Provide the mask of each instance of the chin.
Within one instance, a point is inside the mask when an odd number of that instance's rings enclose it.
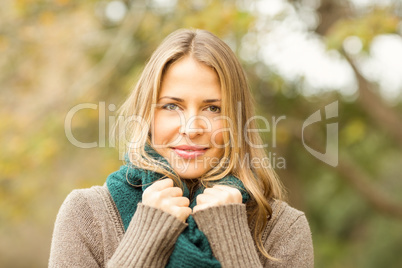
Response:
[[[208,171],[204,170],[194,170],[189,167],[185,170],[181,169],[174,169],[177,174],[178,174],[181,179],[192,179],[199,178]]]

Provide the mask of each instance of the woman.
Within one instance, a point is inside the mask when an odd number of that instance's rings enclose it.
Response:
[[[128,152],[126,156],[127,164],[108,177],[105,185],[73,191],[67,198],[60,209],[55,225],[49,263],[50,267],[279,267],[313,267],[313,251],[310,229],[304,214],[283,202],[283,189],[271,166],[266,161],[266,156],[253,118],[253,104],[244,73],[235,56],[227,45],[211,33],[201,30],[178,30],[167,37],[154,53],[145,68],[133,92],[120,109],[126,121],[116,128],[125,130],[121,135],[124,139],[129,138]]]

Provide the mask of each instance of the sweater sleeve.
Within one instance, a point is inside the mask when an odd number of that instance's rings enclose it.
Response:
[[[74,190],[66,199],[62,205],[57,216],[54,228],[49,263],[49,267],[101,267],[103,262],[102,241],[102,236],[98,225],[94,218],[92,211],[85,198],[78,190]]]
[[[279,261],[273,261],[263,257],[260,258],[249,228],[247,220],[246,208],[244,204],[230,204],[228,205],[210,207],[204,210],[196,212],[193,216],[199,228],[207,237],[215,257],[220,261],[222,267],[314,267],[314,262],[313,249],[310,229],[306,218],[303,213],[292,209],[288,209],[292,212],[282,214],[282,218],[269,233],[269,237],[265,240],[264,247],[272,257],[279,259]]]
[[[163,211],[140,203],[125,234],[116,251],[109,262],[107,267],[165,267],[174,248],[175,243],[181,232],[185,229],[187,225],[179,220],[174,216]]]
[[[307,268],[314,267],[314,258],[312,238],[310,228],[307,219],[304,214],[299,214],[294,220],[287,229],[280,232],[274,229],[272,232],[278,235],[273,235],[267,239],[264,246],[267,250],[269,247],[269,254],[278,259],[278,261],[266,260],[265,267],[273,267],[277,268],[282,267],[305,267]]]
[[[127,230],[110,260],[106,262],[103,250],[105,242],[102,235],[103,230],[99,221],[106,218],[101,216],[101,212],[97,210],[80,190],[74,190],[66,199],[61,207],[56,220],[52,241],[49,263],[49,267],[150,267],[163,267],[166,265],[178,236],[184,229],[187,226],[175,217],[163,211],[147,206],[139,204],[131,222]]]
[[[199,228],[207,237],[214,255],[223,267],[262,267],[261,263],[250,232],[247,220],[246,206],[243,204],[229,204],[225,205],[211,207],[195,212],[193,216]]]

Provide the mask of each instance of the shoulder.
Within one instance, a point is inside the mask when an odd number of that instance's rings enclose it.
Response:
[[[268,259],[266,263],[274,267],[314,267],[314,258],[312,238],[311,232],[305,213],[292,207],[284,201],[275,200],[271,202],[273,212],[267,224],[262,236],[262,239],[264,246],[270,255],[281,260],[278,264]]]
[[[278,239],[287,233],[291,231],[292,232],[298,231],[302,232],[306,232],[311,236],[309,225],[305,213],[299,210],[292,207],[284,201],[278,200],[271,200],[270,202],[272,209],[272,215],[268,220],[267,225],[264,231],[263,236],[263,241],[269,238],[269,240]]]
[[[84,198],[87,200],[99,200],[105,198],[109,193],[107,186],[105,184],[101,186],[99,185],[93,186],[89,188],[77,189],[73,190],[68,196],[69,197],[79,197]]]
[[[93,186],[89,188],[81,189],[76,189],[71,192],[66,198],[61,207],[57,218],[66,217],[70,217],[73,219],[77,219],[90,221],[94,221],[100,218],[102,223],[107,218],[111,222],[117,225],[121,225],[121,220],[118,214],[117,209],[106,185],[101,186]]]
[[[101,186],[92,186],[94,187],[83,189],[76,189],[69,193],[62,205],[62,208],[68,208],[79,211],[83,208],[87,208],[89,207],[95,209],[101,205],[103,201],[107,196],[107,189]]]
[[[97,189],[100,186],[97,186],[86,189],[77,189],[70,192],[64,201],[60,208],[57,218],[58,221],[64,218],[69,218],[68,221],[80,219],[85,219],[90,220],[95,215],[94,210],[99,210],[101,201],[102,198]]]
[[[74,200],[89,199],[98,199],[102,196],[106,194],[107,194],[107,186],[106,188],[104,184],[103,186],[93,186],[89,188],[77,189],[72,190],[68,195],[66,199],[66,201]]]
[[[306,224],[307,220],[304,212],[301,211],[292,207],[287,203],[283,201],[279,200],[271,200],[271,205],[273,213],[268,222],[271,226],[275,228],[279,228],[285,230],[291,227],[296,224]]]
[[[51,253],[49,260],[49,267],[73,266],[75,267],[102,266],[113,254],[124,232],[118,213],[113,207],[114,205],[106,186],[95,186],[87,189],[80,189],[74,190],[67,196],[60,209],[55,222],[52,240]]]

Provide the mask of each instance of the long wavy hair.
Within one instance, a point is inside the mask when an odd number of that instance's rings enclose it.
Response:
[[[181,180],[169,166],[152,157],[147,153],[145,144],[151,145],[149,132],[164,73],[171,64],[186,56],[190,56],[194,59],[214,69],[219,78],[221,88],[222,100],[221,115],[236,120],[224,121],[224,127],[230,130],[223,132],[225,148],[221,162],[205,174],[200,179],[204,185],[222,178],[231,173],[241,180],[251,197],[247,204],[248,218],[249,222],[253,228],[252,233],[259,251],[268,258],[273,259],[264,248],[262,241],[262,232],[268,220],[272,215],[272,209],[269,203],[270,199],[284,200],[284,188],[269,162],[268,156],[263,148],[263,143],[258,131],[244,131],[245,126],[251,129],[257,129],[256,120],[248,120],[254,117],[254,102],[244,72],[237,58],[228,45],[211,33],[205,30],[181,29],[169,34],[155,51],[146,65],[134,89],[119,111],[121,120],[117,121],[115,128],[119,134],[119,139],[127,142],[126,149],[132,163],[141,168],[155,171],[173,179],[178,185],[182,185]]]

